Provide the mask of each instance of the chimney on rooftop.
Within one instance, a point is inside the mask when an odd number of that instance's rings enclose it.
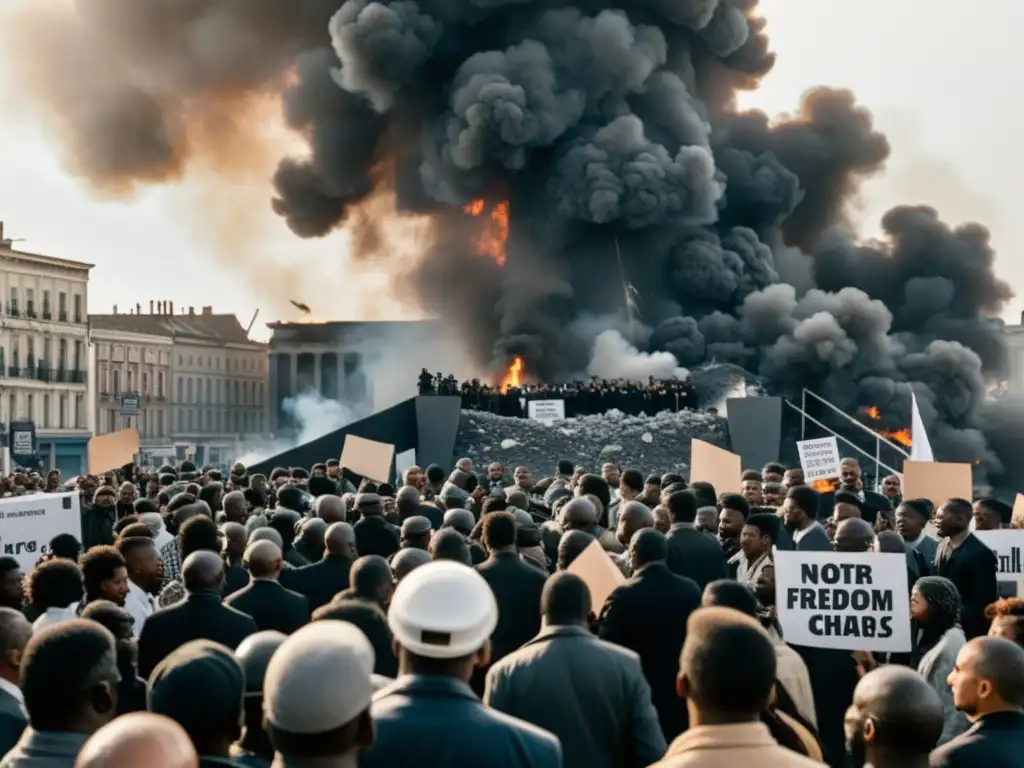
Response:
[[[205,315],[211,315],[213,314],[212,310],[212,306],[203,306],[202,309],[202,314]]]
[[[116,315],[118,314],[118,308],[116,304],[114,305],[113,306],[113,314]]]
[[[154,308],[155,304],[154,300],[150,300],[149,303],[149,313],[150,315],[154,314]]]
[[[189,305],[188,310],[188,315],[192,318],[195,314],[194,307]]]
[[[169,301],[168,304],[168,310],[167,314],[173,315],[174,311],[174,308],[173,301]]]

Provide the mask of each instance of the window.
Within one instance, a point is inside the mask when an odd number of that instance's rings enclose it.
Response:
[[[60,292],[58,297],[59,303],[59,311],[58,320],[61,322],[67,322],[67,298],[65,292]]]
[[[157,437],[164,437],[164,414],[163,410],[159,410],[156,412],[157,424]]]
[[[219,370],[221,369],[221,358],[218,357],[216,360],[216,369]]]
[[[83,344],[80,340],[76,340],[74,350],[74,370],[77,372],[82,370],[83,354]],[[66,342],[64,342],[65,346],[66,351]],[[65,364],[62,362],[61,367]]]
[[[194,384],[193,380],[190,376],[187,380],[187,402],[190,403],[194,402]],[[190,426],[191,429],[191,423]]]
[[[188,430],[191,432],[194,430],[194,410],[188,410],[187,419]]]
[[[73,318],[74,322],[79,324],[83,322],[82,311],[82,294],[75,294],[73,298],[73,303],[74,309]]]
[[[66,370],[67,359],[67,343],[66,339],[62,338],[59,340],[58,355],[58,368],[62,371]]]
[[[142,390],[141,394],[145,397],[149,397],[149,380],[148,373],[144,372],[142,374]]]
[[[48,290],[43,290],[43,303],[42,307],[43,319],[51,319],[51,292]]]
[[[188,359],[188,364],[189,366],[193,366],[194,364],[194,357],[190,355]]]
[[[216,428],[218,432],[224,432],[224,411],[219,409],[216,413]]]
[[[30,420],[34,420],[34,405],[35,403],[33,394],[28,394],[26,398],[27,406],[26,410],[27,412],[27,418]]]
[[[10,290],[10,304],[9,309],[11,315],[16,316],[18,315],[18,291],[17,287],[12,286]]]
[[[75,413],[74,417],[75,423],[75,427],[80,429],[84,428],[83,403],[83,395],[75,395]]]
[[[263,403],[263,385],[261,382],[257,382],[256,386],[257,390],[257,403],[258,405]]]
[[[177,381],[177,402],[184,402],[184,381],[181,377]]]
[[[212,394],[212,379],[207,378],[205,382],[205,391],[206,399],[207,404],[212,403],[211,392]]]
[[[113,409],[109,411],[107,411],[109,428],[108,431],[111,432],[117,431],[116,417],[116,413]]]
[[[203,432],[207,431],[207,411],[200,409],[198,419],[199,417],[199,430]]]
[[[19,336],[15,334],[12,338],[12,362],[11,360],[12,367],[16,369],[20,367],[19,340]]]
[[[66,395],[60,395],[59,400],[58,427],[61,429],[66,429],[67,403],[67,399]]]
[[[31,369],[35,366],[35,352],[34,337],[30,335],[27,338],[27,367]]]
[[[6,373],[5,368],[5,352],[4,348],[0,345],[0,377]]]
[[[207,366],[208,368],[212,368],[212,358],[208,356],[207,361]]]
[[[178,410],[176,416],[177,414],[177,431],[180,433],[184,431],[184,414],[182,410]]]
[[[26,311],[28,317],[35,317],[34,294],[34,289],[28,288],[30,289],[26,289]]]
[[[236,405],[240,403],[239,388],[239,382],[236,378],[233,383],[233,397],[232,404]]]
[[[112,394],[116,397],[120,395],[121,389],[121,371],[118,369],[113,369],[113,387]]]
[[[50,336],[44,336],[43,357],[42,363],[45,368],[49,369],[51,366],[51,356],[52,340]]]
[[[41,422],[43,428],[49,428],[50,395],[44,393],[43,400],[43,409]]]
[[[160,399],[164,397],[164,372],[157,372],[157,395]]]
[[[183,357],[180,353],[178,356],[178,364],[180,367],[183,363]]]
[[[130,393],[135,392],[134,383],[134,372],[130,367],[127,371],[126,382],[126,391]]]

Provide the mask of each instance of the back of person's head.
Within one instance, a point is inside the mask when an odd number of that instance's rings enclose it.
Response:
[[[820,499],[819,494],[812,488],[806,485],[791,487],[787,493],[787,498],[793,500],[797,507],[803,510],[810,520],[816,520]]]
[[[0,607],[0,652],[4,664],[11,669],[17,669],[21,663],[25,647],[33,632],[33,627],[20,611],[7,607]]]
[[[75,761],[76,768],[114,768],[146,765],[155,768],[198,768],[198,756],[186,732],[175,722],[168,718],[148,712],[133,712],[119,717],[104,726],[88,739]]]
[[[223,584],[224,576],[224,565],[220,555],[207,549],[194,552],[184,559],[182,566],[182,581],[185,588],[188,592],[219,592]]]
[[[102,583],[115,578],[116,570],[127,568],[124,559],[116,547],[112,546],[95,546],[86,551],[80,558],[80,566],[84,579],[87,600],[93,600],[101,597]]]
[[[283,550],[284,543],[280,533],[275,529],[268,526],[256,527],[250,534],[247,543],[250,546],[260,541],[268,541],[272,542],[279,548]]]
[[[430,539],[429,550],[434,560],[451,560],[462,563],[468,566],[472,563],[469,549],[464,536],[452,528],[443,528]]]
[[[516,521],[514,515],[506,511],[491,513],[483,519],[482,528],[482,540],[487,549],[492,552],[506,549],[516,546]]]
[[[28,574],[26,598],[28,602],[43,610],[50,608],[66,608],[73,603],[82,601],[84,592],[84,578],[81,570],[75,562],[67,559],[55,559],[40,563]]]
[[[639,470],[632,468],[628,468],[620,475],[620,485],[624,486],[637,493],[641,493],[644,488],[644,478],[642,474]]]
[[[718,500],[715,488],[711,483],[703,481],[696,481],[690,483],[688,490],[690,490],[696,498],[697,506],[715,506]]]
[[[378,603],[384,603],[388,598],[392,584],[392,574],[389,564],[383,557],[376,555],[366,555],[355,560],[350,569],[350,585],[358,596]]]
[[[437,485],[443,482],[445,478],[445,473],[443,468],[435,464],[431,464],[426,468],[425,475],[428,483],[432,485]]]
[[[758,602],[752,590],[746,585],[737,581],[726,579],[720,579],[707,584],[703,593],[701,606],[706,607],[716,607],[731,608],[751,617],[756,617],[758,608]]]
[[[188,519],[182,526],[179,533],[180,543],[180,554],[183,561],[191,554],[200,551],[207,551],[220,552],[221,546],[216,523],[210,518],[202,515],[197,515]]]
[[[566,570],[572,563],[596,538],[587,532],[580,530],[570,530],[562,534],[557,547],[557,570]]]
[[[81,618],[97,622],[111,632],[117,641],[127,641],[132,639],[132,616],[123,608],[108,600],[96,600],[89,603],[81,613]]]
[[[632,565],[637,570],[652,564],[667,561],[668,547],[664,534],[654,528],[643,528],[631,538],[629,552]]]
[[[561,476],[568,477],[572,475],[575,468],[573,462],[565,459],[562,459],[557,462],[556,469],[556,473]]]
[[[586,584],[578,575],[561,570],[549,577],[544,586],[541,598],[541,612],[545,624],[550,626],[565,625],[586,625],[592,609],[590,593]]]
[[[277,491],[277,499],[278,509],[286,509],[297,513],[301,512],[304,505],[304,494],[297,486],[284,486]]]
[[[72,534],[62,533],[50,540],[48,548],[53,557],[59,559],[71,560],[77,562],[81,552],[81,544]]]
[[[119,679],[116,660],[115,639],[111,633],[96,622],[80,619],[73,619],[46,627],[34,633],[26,646],[20,668],[20,684],[29,721],[34,730],[45,732],[91,731],[99,728],[116,715],[116,687]]]
[[[697,510],[699,506],[697,497],[692,490],[681,490],[673,492],[668,496],[666,505],[673,523],[682,523],[691,524],[696,520]]]
[[[240,735],[243,699],[245,692],[245,677],[239,662],[228,648],[209,640],[193,640],[174,650],[155,667],[147,683],[147,707],[149,711],[171,718],[184,727],[199,755],[222,756],[221,751],[229,745]]]
[[[126,538],[139,537],[147,537],[153,540],[154,534],[147,523],[140,521],[127,526],[121,530],[117,540],[119,541]]]
[[[776,680],[776,654],[772,640],[756,620],[730,608],[709,607],[699,609],[691,614],[687,622],[687,633],[680,660],[680,693],[685,696],[691,710],[711,715],[719,723],[748,722],[768,706]]]
[[[607,510],[611,501],[611,496],[609,487],[606,481],[601,476],[594,474],[585,474],[579,478],[577,489],[577,495],[580,497],[591,495],[596,497],[601,505],[600,515],[598,523],[604,527],[607,527]]]
[[[664,473],[660,478],[660,484],[663,489],[671,485],[681,485],[683,490],[687,487],[684,479],[679,473]]]

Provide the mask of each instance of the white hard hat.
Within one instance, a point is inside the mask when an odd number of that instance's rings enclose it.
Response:
[[[415,569],[400,582],[395,591],[388,612],[389,625],[396,640],[411,653],[429,658],[448,659],[467,656],[482,648],[496,626],[498,615],[497,603],[490,587],[480,574],[465,564],[444,560],[427,563]]]

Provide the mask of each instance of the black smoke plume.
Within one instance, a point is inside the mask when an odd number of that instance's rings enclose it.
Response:
[[[848,91],[819,88],[807,94],[795,113],[779,122],[735,106],[738,92],[754,88],[775,62],[755,0],[576,0],[189,0],[77,0],[73,12],[31,10],[12,29],[27,89],[48,106],[74,169],[101,189],[175,177],[191,157],[196,123],[209,125],[253,95],[281,94],[286,121],[309,141],[309,157],[282,159],[275,176],[273,208],[299,237],[317,237],[356,222],[360,204],[374,191],[393,188],[401,210],[434,216],[439,235],[418,265],[391,264],[397,283],[456,327],[479,358],[500,370],[517,353],[540,378],[566,377],[586,369],[594,339],[592,318],[622,312],[625,281],[635,288],[642,328],[629,340],[649,350],[668,350],[686,367],[714,359],[734,362],[769,378],[777,392],[794,394],[807,385],[852,412],[875,403],[890,427],[909,425],[909,392],[917,392],[938,458],[979,462],[979,473],[997,482],[1024,467],[998,404],[986,403],[986,391],[1004,372],[1007,354],[998,315],[1012,291],[994,275],[988,232],[976,223],[952,229],[926,207],[899,207],[885,215],[883,242],[862,244],[850,233],[843,211],[863,179],[883,169],[890,146]],[[461,207],[475,198],[510,202],[511,235],[504,269],[475,253],[470,243],[479,226]],[[359,219],[360,227],[388,226]],[[356,241],[374,242],[372,230]]]

